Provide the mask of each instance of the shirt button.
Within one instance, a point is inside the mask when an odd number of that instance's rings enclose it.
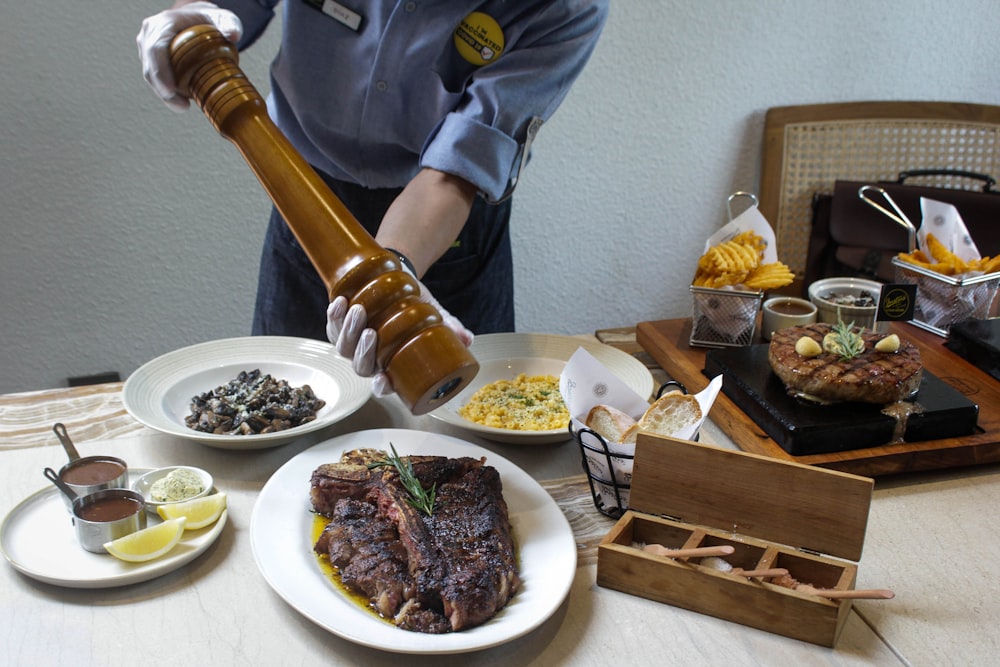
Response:
[[[417,5],[416,2],[411,1],[406,3],[404,7],[406,12],[411,12],[415,11]]]
[[[387,90],[388,86],[387,82],[383,80],[380,80],[376,82],[376,87],[379,91],[383,92]]]

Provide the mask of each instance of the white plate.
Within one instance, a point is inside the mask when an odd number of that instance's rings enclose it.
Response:
[[[650,397],[654,389],[654,380],[647,367],[641,362],[626,352],[604,344],[575,337],[544,334],[499,333],[477,336],[470,349],[480,364],[480,371],[471,383],[445,405],[429,413],[433,417],[454,426],[461,427],[489,440],[513,444],[542,444],[566,441],[572,439],[567,426],[558,429],[537,431],[518,431],[481,425],[463,418],[458,412],[479,388],[498,380],[515,378],[519,373],[560,376],[566,363],[581,346],[643,398]]]
[[[339,356],[331,344],[316,340],[288,337],[254,336],[205,342],[174,351],[146,363],[135,371],[125,382],[122,395],[124,407],[137,420],[153,429],[221,449],[246,450],[261,449],[285,444],[304,435],[324,428],[352,414],[366,402],[370,395],[370,380],[355,375],[349,361]],[[309,383],[317,397],[327,402],[312,422],[279,432],[249,435],[224,435],[204,433],[188,428],[183,420],[190,414],[191,399],[230,381],[242,371],[258,369],[278,380],[285,379],[295,388]]]
[[[576,542],[569,524],[556,503],[542,487],[525,472],[502,457],[470,443],[443,435],[394,428],[351,433],[320,443],[290,459],[266,483],[255,504],[250,525],[251,544],[257,565],[271,587],[292,607],[319,626],[349,641],[388,651],[415,654],[441,654],[466,652],[491,647],[513,640],[538,627],[556,611],[570,591],[576,568]],[[521,587],[505,608],[486,624],[464,631],[437,635],[402,630],[378,618],[350,599],[322,572],[312,550],[313,517],[309,498],[310,476],[319,465],[338,462],[343,452],[359,448],[389,449],[390,442],[400,455],[429,455],[482,457],[500,473],[520,562]]]
[[[146,581],[174,571],[201,555],[221,534],[227,519],[227,511],[212,526],[185,532],[179,544],[165,556],[145,563],[124,562],[112,556],[85,551],[77,541],[72,519],[55,487],[50,485],[26,498],[9,513],[0,527],[0,548],[13,567],[29,577],[51,584],[73,588],[110,588]],[[130,484],[150,469],[129,469]],[[158,518],[148,517],[148,526],[160,522]]]

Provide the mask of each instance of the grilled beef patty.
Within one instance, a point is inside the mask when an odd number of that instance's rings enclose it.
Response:
[[[316,552],[329,557],[332,564],[339,569],[344,585],[367,596],[378,613],[392,619],[401,628],[430,633],[442,633],[481,625],[503,608],[520,585],[510,524],[499,473],[478,458],[408,457],[424,488],[437,484],[433,515],[424,515],[407,501],[408,495],[391,466],[369,470],[367,463],[386,459],[384,451],[360,450],[345,453],[340,463],[320,466],[312,475],[311,494],[314,510],[332,520],[315,546]]]
[[[782,329],[773,334],[770,344],[768,358],[773,371],[784,383],[790,395],[804,394],[808,397],[834,402],[859,402],[879,404],[892,403],[909,397],[919,388],[922,376],[922,366],[918,349],[910,342],[901,339],[897,352],[885,353],[875,350],[874,345],[885,336],[867,331],[861,334],[866,347],[860,355],[848,360],[841,360],[839,355],[827,352],[811,358],[800,355],[795,351],[796,342],[803,336],[811,337],[822,346],[823,336],[833,331],[833,326],[825,322]]]

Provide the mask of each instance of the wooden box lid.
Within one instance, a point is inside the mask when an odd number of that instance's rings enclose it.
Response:
[[[869,478],[673,438],[640,433],[637,439],[629,501],[630,509],[647,514],[665,516],[685,523],[706,526],[853,561],[859,561],[862,553],[874,481]]]

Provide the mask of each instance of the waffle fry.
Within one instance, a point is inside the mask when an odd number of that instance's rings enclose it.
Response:
[[[789,284],[794,281],[794,276],[789,267],[781,262],[776,262],[762,265],[748,275],[743,284],[752,289],[765,290],[775,289]]]
[[[708,273],[700,275],[696,275],[693,285],[698,286],[714,288],[718,288],[733,285],[742,284],[749,272],[743,272],[732,272],[717,274],[712,274]]]
[[[773,289],[790,284],[795,279],[789,268],[781,262],[761,264],[766,245],[762,237],[752,231],[748,230],[724,242],[711,247],[700,257],[693,282],[693,286],[716,288],[738,285],[745,285],[751,289],[760,290]]]

